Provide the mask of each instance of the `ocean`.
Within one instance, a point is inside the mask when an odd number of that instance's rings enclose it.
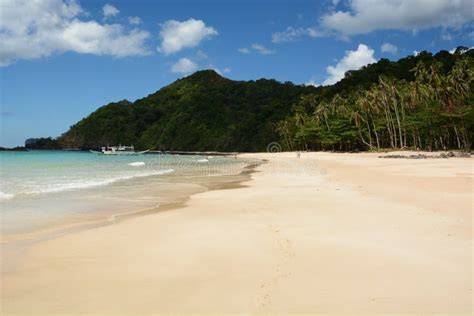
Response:
[[[254,161],[217,156],[213,157],[178,155],[162,155],[150,154],[135,156],[106,156],[93,154],[88,152],[38,151],[21,152],[0,152],[0,202],[1,236],[3,240],[28,238],[43,234],[85,225],[117,220],[120,216],[139,213],[145,211],[159,210],[161,206],[182,201],[192,194],[200,192],[229,183],[243,180],[242,171]]]

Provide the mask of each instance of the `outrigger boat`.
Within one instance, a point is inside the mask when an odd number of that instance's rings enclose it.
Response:
[[[135,151],[134,146],[121,146],[123,145],[115,146],[109,146],[107,145],[106,147],[102,147],[100,151],[89,150],[91,151],[90,152],[95,154],[112,155],[140,155],[145,153],[149,151],[150,150],[140,151]]]

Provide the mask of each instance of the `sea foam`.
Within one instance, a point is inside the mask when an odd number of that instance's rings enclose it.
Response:
[[[127,164],[130,166],[144,166],[145,164],[145,162],[133,162],[131,163]]]
[[[119,181],[128,180],[136,178],[146,177],[153,176],[162,175],[170,173],[174,171],[174,169],[166,169],[162,170],[143,172],[132,175],[125,175],[112,177],[107,179],[87,180],[81,180],[64,183],[58,183],[46,184],[44,183],[33,190],[26,191],[13,194],[5,193],[0,191],[0,199],[10,199],[16,196],[32,195],[50,193],[55,193],[64,191],[68,191],[108,185]]]
[[[0,200],[5,200],[10,199],[14,197],[14,195],[12,194],[5,193],[0,191]]]

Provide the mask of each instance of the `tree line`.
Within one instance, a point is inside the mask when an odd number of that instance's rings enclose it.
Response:
[[[473,60],[466,54],[455,61],[451,69],[446,73],[443,63],[436,61],[428,64],[420,60],[411,71],[415,80],[410,81],[382,75],[376,83],[365,89],[360,87],[347,93],[338,93],[329,99],[322,99],[316,94],[304,95],[293,107],[292,115],[274,125],[275,131],[280,137],[282,144],[289,150],[318,150],[353,151],[386,148],[397,149],[443,150],[448,149],[457,149],[470,150],[474,134]]]
[[[394,61],[383,59],[359,69],[347,72],[344,79],[333,85],[316,87],[299,85],[268,79],[244,81],[230,80],[211,70],[203,70],[176,81],[145,97],[132,102],[125,100],[104,105],[74,125],[60,137],[52,139],[46,138],[28,142],[28,148],[43,148],[96,149],[106,145],[132,144],[138,149],[204,151],[265,151],[268,144],[277,141],[287,150],[317,150],[350,151],[375,150],[384,148],[436,150],[445,149],[470,149],[474,137],[473,76],[474,50],[459,46],[455,52],[441,51],[435,54],[424,52]]]

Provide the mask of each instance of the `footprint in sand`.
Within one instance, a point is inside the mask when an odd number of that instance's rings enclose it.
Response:
[[[290,277],[292,275],[290,271],[285,271],[290,261],[295,255],[291,240],[285,236],[280,227],[274,224],[269,224],[268,228],[276,244],[278,251],[277,263],[273,266],[273,275],[267,280],[261,283],[257,294],[256,301],[257,309],[265,309],[271,302],[271,293],[273,288],[284,278]]]

